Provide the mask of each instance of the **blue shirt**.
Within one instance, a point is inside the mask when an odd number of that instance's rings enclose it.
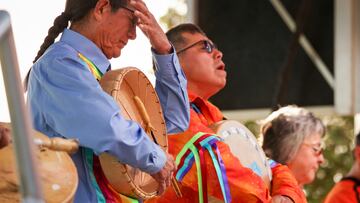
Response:
[[[97,202],[95,187],[91,183],[91,169],[86,165],[85,148],[90,148],[96,155],[106,152],[117,157],[119,161],[140,169],[151,174],[158,172],[164,165],[166,161],[165,153],[156,144],[152,142],[141,127],[135,122],[123,119],[120,108],[111,96],[104,92],[99,84],[90,71],[87,65],[79,58],[78,53],[82,54],[95,64],[101,72],[105,73],[110,63],[100,49],[91,41],[80,34],[69,29],[65,29],[59,41],[50,46],[42,57],[33,65],[28,84],[28,103],[30,108],[32,121],[35,129],[50,137],[61,137],[78,139],[81,147],[79,151],[72,156],[79,175],[79,184],[75,198],[75,202]],[[189,121],[189,108],[186,88],[187,82],[178,61],[176,54],[162,55],[156,55],[153,51],[153,56],[157,67],[156,76],[156,89],[162,106],[168,133],[177,133],[187,129]]]

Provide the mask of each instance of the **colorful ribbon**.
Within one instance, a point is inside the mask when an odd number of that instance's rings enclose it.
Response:
[[[119,193],[112,187],[106,178],[101,168],[100,162],[98,158],[91,149],[86,148],[85,153],[87,165],[90,170],[90,175],[92,183],[96,190],[97,198],[98,202],[124,203],[138,203],[141,201],[126,196]],[[90,71],[96,79],[99,82],[103,74],[96,66],[93,62],[80,53],[78,53],[79,58],[86,63]]]
[[[87,65],[90,71],[96,79],[96,80],[100,81],[101,77],[102,79],[103,74],[96,66],[93,62],[88,59],[83,55],[80,53],[78,53],[79,58],[84,61]]]
[[[231,202],[231,198],[229,186],[225,168],[220,152],[216,144],[216,143],[222,139],[216,135],[207,134],[199,132],[188,141],[180,152],[176,158],[176,163],[178,166],[178,170],[176,174],[177,180],[181,181],[191,168],[194,162],[196,163],[198,183],[199,201],[200,203],[207,202],[208,195],[207,194],[207,183],[206,174],[207,176],[206,162],[204,154],[207,150],[210,155],[218,177],[218,180],[220,184],[224,200],[226,203]],[[217,151],[215,156],[213,150]]]

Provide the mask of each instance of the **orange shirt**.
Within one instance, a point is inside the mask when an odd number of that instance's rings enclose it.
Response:
[[[343,179],[334,186],[326,197],[324,203],[353,203],[360,202],[360,180],[359,180],[355,178],[349,177]]]
[[[272,191],[270,192],[263,180],[250,169],[242,166],[240,162],[230,151],[228,145],[222,142],[216,142],[226,169],[232,202],[270,202],[271,196],[278,195],[284,195],[289,197],[296,202],[306,202],[306,198],[301,190],[298,186],[297,182],[287,167],[283,165],[278,165],[272,169],[273,176],[272,187]],[[169,153],[176,157],[185,144],[198,132],[210,133],[214,133],[208,126],[219,121],[223,120],[223,116],[220,110],[208,101],[202,99],[193,94],[188,90],[190,102],[194,103],[202,113],[198,113],[192,108],[189,116],[191,115],[189,129],[183,133],[168,136],[169,148]],[[183,196],[182,198],[177,198],[172,188],[168,188],[164,195],[160,197],[145,202],[167,202],[171,203],[180,202],[199,202],[198,191],[198,185],[196,167],[194,164],[179,185]],[[220,184],[209,153],[205,153],[205,157],[207,169],[207,188],[209,200],[213,198],[223,200]]]

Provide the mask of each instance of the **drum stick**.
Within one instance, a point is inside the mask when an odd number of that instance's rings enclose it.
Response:
[[[39,147],[43,147],[47,148],[51,150],[58,151],[62,151],[66,152],[70,154],[74,153],[78,150],[79,146],[78,141],[73,139],[65,139],[57,137],[53,138],[47,139],[46,140],[37,138],[34,139],[35,144],[39,146]]]
[[[66,152],[70,154],[74,153],[78,150],[79,146],[79,144],[77,140],[73,139],[66,139],[58,137],[51,138],[47,138],[44,134],[42,138],[34,138],[37,136],[34,136],[33,140],[35,144],[41,148],[47,148],[51,150],[58,151],[62,151]],[[11,130],[10,123],[6,123],[0,122],[0,126],[2,126],[10,130]],[[32,131],[32,133],[38,133],[40,132]]]
[[[146,125],[146,129],[145,129],[147,133],[152,135],[153,138],[155,143],[157,143],[157,141],[155,137],[152,133],[152,130],[153,128],[150,122],[150,118],[143,103],[139,97],[138,96],[134,96],[135,103],[145,124]],[[182,197],[182,194],[177,182],[177,181],[172,175],[171,180],[171,184],[178,198]]]
[[[171,179],[172,188],[173,188],[175,192],[177,197],[180,198],[182,197],[182,194],[179,186],[177,181],[175,177],[172,176]]]

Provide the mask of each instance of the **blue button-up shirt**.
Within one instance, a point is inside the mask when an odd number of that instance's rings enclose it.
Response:
[[[79,184],[75,198],[75,202],[97,202],[96,190],[91,183],[91,170],[87,164],[83,148],[90,148],[96,155],[106,152],[115,156],[120,161],[149,173],[156,173],[164,166],[166,159],[164,152],[155,144],[149,138],[140,126],[135,122],[124,119],[120,113],[120,108],[111,96],[104,92],[99,84],[91,73],[87,65],[79,58],[78,53],[82,54],[92,61],[101,72],[105,73],[110,63],[100,49],[90,40],[78,33],[71,30],[65,29],[60,40],[49,47],[43,56],[33,65],[29,80],[28,93],[28,101],[34,128],[50,137],[61,137],[78,139],[81,147],[79,151],[72,156],[79,174]],[[186,88],[187,82],[178,61],[176,54],[160,55],[152,53],[157,67],[156,76],[156,88],[163,110],[168,133],[176,133],[187,129],[189,120],[189,108]]]

